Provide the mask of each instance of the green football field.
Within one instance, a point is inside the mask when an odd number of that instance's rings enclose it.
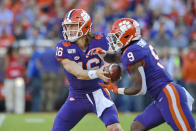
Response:
[[[50,131],[52,127],[53,121],[55,117],[56,113],[27,113],[22,115],[8,114],[0,114],[0,131]],[[103,123],[98,119],[96,115],[92,114],[89,114],[83,118],[72,130],[73,131],[107,131]],[[136,113],[120,113],[120,121],[124,131],[129,131],[130,125],[133,121],[134,117],[138,114]],[[172,131],[172,129],[165,123],[161,125],[160,126],[153,129],[150,131]],[[194,114],[195,119],[196,118],[196,114]]]

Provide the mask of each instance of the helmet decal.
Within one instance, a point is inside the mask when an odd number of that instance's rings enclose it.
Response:
[[[76,10],[74,9],[73,9],[70,11],[69,12],[67,15],[66,19],[68,20],[72,19],[71,18],[72,13]]]
[[[110,45],[115,51],[119,51],[119,50],[127,45],[132,41],[137,40],[139,40],[141,36],[139,24],[138,22],[132,19],[128,18],[124,18],[117,20],[112,26],[112,28],[110,32],[107,37],[108,40]]]
[[[81,15],[85,21],[87,21],[91,18],[90,17],[84,10],[81,14]]]
[[[123,22],[119,23],[119,26],[122,32],[124,32],[128,30],[130,27],[131,29],[131,23],[128,21],[121,21]]]

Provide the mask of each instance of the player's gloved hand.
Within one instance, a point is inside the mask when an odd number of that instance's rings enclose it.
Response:
[[[103,74],[105,74],[109,73],[103,70],[104,68],[104,66],[103,66],[97,70],[96,74],[98,77],[99,78],[103,80],[104,82],[108,82],[111,81],[111,78],[108,77]]]
[[[86,56],[88,58],[91,54],[91,56],[94,55],[98,55],[102,60],[103,58],[106,54],[106,51],[100,48],[94,48],[92,49],[88,52]]]
[[[99,83],[99,85],[103,87],[103,88],[107,88],[108,90],[113,91],[116,95],[118,92],[118,86],[117,86],[111,82],[108,82],[108,84]]]

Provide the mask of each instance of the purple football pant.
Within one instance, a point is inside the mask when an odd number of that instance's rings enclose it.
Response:
[[[54,122],[52,131],[68,131],[72,129],[87,113],[96,113],[95,101],[94,100],[92,93],[89,93],[88,96],[89,96],[91,100],[90,102],[88,97],[84,94],[83,95],[81,94],[73,95],[75,96],[70,95],[57,114]],[[114,104],[110,107],[105,109],[100,118],[104,123],[106,127],[109,125],[116,123],[119,123],[118,114],[118,113]],[[110,98],[107,93],[103,90],[102,90],[104,95],[107,99],[111,99]]]
[[[190,109],[190,106],[188,106],[188,102],[189,100],[186,94],[184,89],[180,86],[172,83],[173,84],[168,84],[160,93],[157,99],[152,103],[140,114],[135,118],[135,121],[137,121],[144,125],[148,130],[161,124],[165,122],[167,122],[173,130],[178,131],[193,131],[195,128],[195,121]]]

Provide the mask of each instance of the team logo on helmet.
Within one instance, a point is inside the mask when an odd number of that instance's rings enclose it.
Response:
[[[82,18],[83,16],[84,21],[87,21],[91,18],[90,17],[87,13],[83,11],[81,14]]]
[[[120,23],[119,24],[120,29],[123,33],[124,32],[131,28],[132,27],[130,22],[128,21],[124,21]]]

